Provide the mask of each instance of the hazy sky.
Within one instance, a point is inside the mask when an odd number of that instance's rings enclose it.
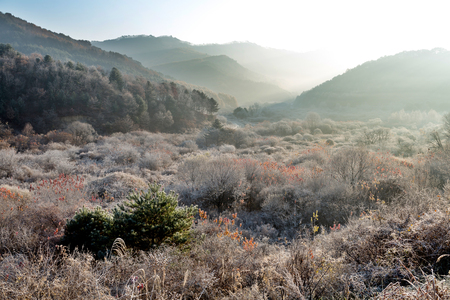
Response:
[[[224,43],[234,41],[249,41],[263,46],[303,52],[318,49],[352,49],[351,56],[371,57],[376,58],[383,55],[392,54],[405,50],[428,49],[439,47],[450,49],[448,6],[445,1],[391,1],[311,0],[306,1],[274,0],[270,1],[252,0],[228,0],[224,1],[190,0],[129,0],[125,1],[113,0],[78,0],[72,1],[50,0],[0,0],[0,11],[7,12],[52,31],[64,33],[76,39],[95,40],[111,39],[124,35],[171,35],[180,39],[198,44],[207,43]]]

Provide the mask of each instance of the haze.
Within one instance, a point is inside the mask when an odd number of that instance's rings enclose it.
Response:
[[[164,1],[88,1],[84,0],[71,2],[50,0],[42,1],[34,1],[0,0],[0,10],[18,16],[49,30],[66,34],[76,39],[93,40],[113,39],[123,35],[170,35],[195,44],[214,43],[225,43],[235,41],[249,41],[267,47],[303,52],[320,49],[335,52],[350,68],[367,60],[408,50],[429,49],[437,47],[450,48],[450,41],[446,38],[449,25],[445,1],[428,1],[426,5],[422,2],[400,1],[290,1],[265,2],[249,0],[211,1],[202,0],[184,1],[180,0]]]
[[[447,37],[447,6],[437,1],[421,5],[404,1],[270,1],[142,1],[18,1],[0,0],[0,299],[36,299],[40,295],[59,300],[159,299],[438,299],[450,299],[450,108],[450,44]]]

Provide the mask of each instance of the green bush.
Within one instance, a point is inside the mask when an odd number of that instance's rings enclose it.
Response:
[[[188,240],[193,217],[197,210],[195,206],[185,207],[178,207],[178,197],[173,191],[168,194],[161,190],[161,185],[151,185],[146,192],[133,193],[126,197],[129,201],[117,206],[111,214],[99,207],[92,210],[84,207],[77,212],[73,218],[66,223],[65,234],[62,244],[69,245],[71,249],[78,247],[92,251],[98,258],[103,258],[115,239],[119,237],[123,239],[128,247],[140,250],[147,250],[157,247],[163,243],[180,244]]]
[[[112,238],[110,232],[111,227],[113,223],[113,219],[110,214],[99,207],[96,207],[93,211],[83,206],[75,215],[72,219],[68,221],[65,227],[65,232],[63,240],[63,244],[68,245],[72,250],[76,247],[83,248],[92,251],[97,258],[103,258],[106,254],[108,249],[112,243]]]
[[[189,236],[191,226],[193,217],[197,211],[197,207],[193,206],[187,207],[178,207],[178,196],[173,192],[167,194],[162,190],[160,185],[151,185],[147,192],[133,193],[126,198],[131,201],[118,205],[113,212],[113,236],[122,238],[128,247],[143,250],[148,250],[156,247],[164,243],[173,243],[178,244],[186,242]]]

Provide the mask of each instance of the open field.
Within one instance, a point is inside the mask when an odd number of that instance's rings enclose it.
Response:
[[[309,113],[304,120],[252,123],[238,128],[223,117],[211,127],[188,134],[164,134],[139,131],[102,136],[93,135],[80,140],[68,132],[54,132],[38,136],[31,131],[15,136],[3,125],[0,155],[0,255],[0,298],[5,299],[395,299],[445,299],[450,296],[445,279],[449,271],[450,187],[449,154],[441,120],[419,127],[415,125],[404,127],[384,123],[380,120],[337,122]],[[162,184],[166,192],[176,191],[180,206],[198,206],[189,240],[180,247],[166,243],[144,252],[130,245],[105,243],[103,249],[114,249],[97,261],[98,254],[60,246],[64,238],[66,222],[82,207],[100,207],[109,213],[132,192],[146,190],[151,183]],[[432,132],[440,133],[441,144],[430,138]],[[232,115],[229,121],[238,122]]]

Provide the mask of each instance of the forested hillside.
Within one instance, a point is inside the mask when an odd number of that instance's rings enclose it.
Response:
[[[88,67],[80,63],[55,61],[50,55],[42,56],[38,54],[27,56],[15,51],[10,45],[0,44],[0,119],[18,129],[22,129],[26,123],[30,123],[39,133],[61,128],[64,124],[66,119],[87,121],[99,132],[109,133],[119,131],[124,132],[139,128],[151,131],[179,132],[195,128],[208,119],[218,110],[218,102],[197,90],[191,90],[173,82],[152,82],[142,77],[123,75],[116,67],[109,72],[99,67]]]
[[[241,65],[239,60],[216,51],[212,56],[208,53],[201,51],[202,46],[195,46],[171,36],[156,37],[152,36],[125,36],[117,39],[100,42],[93,42],[93,44],[106,50],[115,51],[131,56],[141,62],[148,67],[183,81],[206,87],[216,92],[230,94],[236,97],[240,104],[248,105],[258,102],[278,102],[292,99],[292,94],[277,85],[273,79],[269,76],[259,74]],[[250,57],[256,53],[245,52]],[[223,45],[224,49],[228,49],[227,45]]]
[[[89,41],[79,40],[75,40],[61,33],[58,34],[27,22],[8,13],[4,14],[0,12],[0,43],[6,44],[10,44],[18,51],[26,55],[35,53],[39,53],[43,55],[50,55],[53,59],[65,62],[79,62],[87,66],[100,66],[106,70],[110,70],[114,67],[118,68],[123,73],[137,76],[141,76],[153,82],[167,82],[167,79],[160,74],[143,66],[140,62],[136,61],[131,58],[116,52],[108,52],[96,47],[92,46]],[[220,95],[211,91],[203,87],[193,86],[192,89],[200,90],[217,101],[221,108],[233,108],[237,107],[236,99],[227,95]],[[183,82],[176,83],[183,85]]]
[[[153,78],[155,80],[162,80],[161,76],[155,72],[143,67],[139,62],[135,61],[130,58],[118,53],[104,51],[97,47],[93,47],[89,41],[85,41],[75,40],[61,33],[58,34],[22,20],[8,13],[4,14],[0,12],[0,42],[5,44],[9,43],[17,50],[27,55],[34,53],[50,54],[53,58],[65,61],[69,60],[89,65],[100,65],[108,70],[114,67],[118,67],[124,72]]]

